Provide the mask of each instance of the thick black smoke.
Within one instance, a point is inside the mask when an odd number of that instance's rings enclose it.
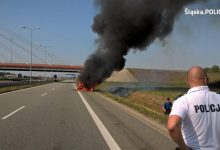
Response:
[[[105,79],[111,75],[114,70],[121,70],[124,66],[126,61],[124,57],[130,49],[135,49],[144,50],[157,38],[161,40],[171,33],[174,24],[175,18],[185,5],[194,2],[204,0],[96,0],[96,1],[100,8],[100,12],[94,17],[94,23],[92,26],[93,31],[99,35],[98,43],[98,47],[95,53],[89,56],[84,65],[84,69],[79,78],[85,85],[87,87],[89,87],[95,83],[99,84]]]

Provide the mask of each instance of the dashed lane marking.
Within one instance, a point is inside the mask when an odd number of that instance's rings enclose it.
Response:
[[[27,106],[23,106],[21,107],[7,115],[2,118],[2,120],[4,120],[8,118],[16,113],[26,107]]]

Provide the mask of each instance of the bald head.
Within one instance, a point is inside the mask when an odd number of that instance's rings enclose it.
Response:
[[[187,82],[190,88],[200,86],[204,86],[208,84],[208,80],[207,75],[204,69],[198,66],[193,66],[195,67],[190,68],[187,74]]]

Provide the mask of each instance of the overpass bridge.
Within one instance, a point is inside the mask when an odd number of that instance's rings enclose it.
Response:
[[[32,64],[32,71],[53,72],[63,72],[76,73],[80,72],[83,68],[83,66],[66,65],[52,64]],[[30,71],[30,64],[22,63],[0,63],[0,70],[15,71]]]

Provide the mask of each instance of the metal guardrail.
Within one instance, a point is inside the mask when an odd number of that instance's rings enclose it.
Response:
[[[31,83],[28,81],[13,81],[9,82],[11,81],[7,82],[8,81],[4,82],[1,82],[0,80],[0,88],[5,87],[16,86],[23,85],[27,85]],[[33,84],[38,83],[45,83],[50,82],[49,80],[47,81],[33,81],[32,85]],[[54,81],[51,80],[52,83]]]

